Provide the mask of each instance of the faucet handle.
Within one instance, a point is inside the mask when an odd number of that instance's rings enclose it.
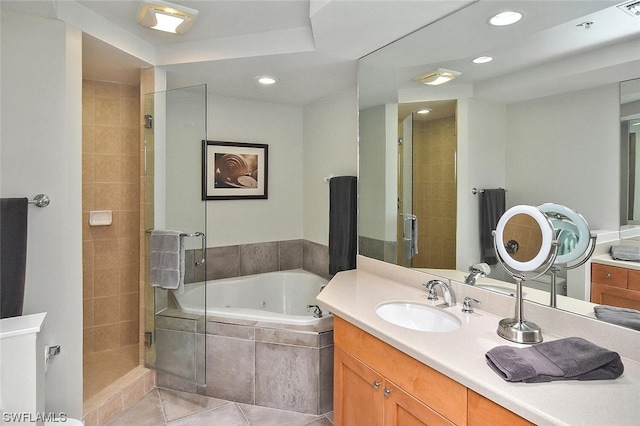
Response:
[[[435,283],[433,280],[426,283],[421,284],[426,288],[428,292],[428,296],[427,299],[433,301],[437,301],[438,299],[437,293],[435,289]]]
[[[473,301],[474,302],[478,304],[482,303],[478,300],[467,296],[466,298],[465,296],[463,303],[462,312],[469,313],[473,313],[474,311],[472,305]]]

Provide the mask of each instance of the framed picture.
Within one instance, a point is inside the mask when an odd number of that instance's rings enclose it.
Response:
[[[259,144],[203,140],[202,151],[202,200],[260,199],[268,199],[267,189],[268,165],[268,144]]]

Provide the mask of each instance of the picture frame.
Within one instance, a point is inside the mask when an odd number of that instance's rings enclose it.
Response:
[[[202,200],[260,199],[268,199],[268,144],[202,140]]]

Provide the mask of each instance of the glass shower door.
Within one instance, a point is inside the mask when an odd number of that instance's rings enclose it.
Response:
[[[201,385],[205,383],[206,343],[205,339],[206,309],[205,263],[206,203],[201,198],[202,166],[202,141],[206,140],[207,96],[206,85],[201,85],[145,95],[144,113],[145,117],[144,211],[145,247],[145,365]],[[150,247],[151,234],[152,230],[166,230],[179,231],[183,234],[184,250],[184,292],[199,292],[187,310],[180,308],[176,298],[182,291],[152,286],[150,279],[151,262]]]

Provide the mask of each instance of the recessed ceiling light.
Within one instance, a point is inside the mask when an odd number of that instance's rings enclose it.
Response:
[[[487,56],[481,56],[472,60],[472,62],[478,64],[482,64],[490,62],[493,60],[493,57]]]
[[[146,0],[141,2],[138,9],[137,18],[138,22],[146,27],[166,32],[178,34],[184,34],[191,28],[199,12],[197,10],[159,0]]]
[[[265,85],[272,85],[276,83],[277,81],[277,79],[273,77],[269,76],[260,76],[262,77],[257,77],[257,80],[260,84]]]
[[[456,71],[444,69],[441,68],[434,71],[425,74],[415,79],[417,81],[424,84],[431,85],[440,85],[448,82],[452,80],[461,75],[461,73]]]
[[[427,114],[431,112],[433,110],[429,109],[422,109],[417,111],[418,114]]]
[[[522,18],[522,14],[518,12],[512,11],[507,11],[498,14],[489,19],[489,24],[496,26],[505,26],[513,24],[517,22]]]

